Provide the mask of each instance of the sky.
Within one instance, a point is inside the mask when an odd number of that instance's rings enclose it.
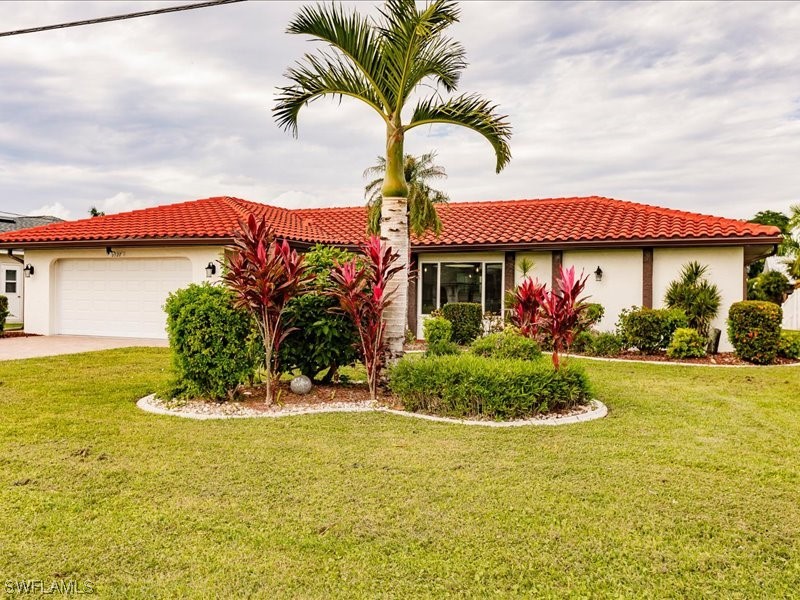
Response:
[[[449,32],[465,46],[468,63],[458,91],[479,93],[495,101],[513,126],[511,165],[496,175],[493,150],[479,134],[447,125],[415,129],[406,137],[406,151],[415,155],[434,150],[449,178],[438,186],[456,201],[599,195],[728,217],[748,218],[761,209],[787,211],[800,197],[800,3],[739,2],[563,3],[493,1],[463,3],[461,19]],[[355,100],[320,100],[301,109],[298,139],[277,127],[270,112],[286,68],[320,44],[284,32],[300,2],[246,2],[229,5],[48,32],[0,38],[0,211],[84,219],[92,206],[109,213],[220,195],[234,196],[289,208],[363,204],[365,171],[383,151],[385,130],[379,117]],[[0,4],[0,32],[169,6],[169,2],[4,2]],[[376,14],[374,2],[354,5],[362,12]]]

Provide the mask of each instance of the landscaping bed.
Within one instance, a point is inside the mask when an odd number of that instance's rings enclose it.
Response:
[[[692,364],[714,366],[714,365],[737,366],[758,366],[750,362],[743,360],[734,353],[720,353],[697,358],[675,358],[667,356],[666,353],[648,354],[644,354],[633,351],[626,351],[613,356],[602,357],[608,360],[622,360],[646,362],[662,362]],[[774,361],[773,365],[791,365],[800,363],[800,360],[780,357],[776,357]],[[601,358],[601,357],[573,354],[577,357],[581,356],[587,358]]]
[[[0,339],[7,338],[29,337],[33,337],[39,334],[33,334],[18,330],[12,330],[8,331],[0,332]]]

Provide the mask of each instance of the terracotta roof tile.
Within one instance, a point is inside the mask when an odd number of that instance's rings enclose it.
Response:
[[[443,225],[443,233],[438,239],[431,233],[411,240],[414,246],[452,246],[506,244],[551,244],[575,242],[647,241],[670,240],[760,238],[770,243],[781,234],[777,228],[717,217],[600,197],[449,203],[438,208]],[[200,200],[26,229],[0,235],[0,245],[42,243],[125,240],[229,239],[241,219],[251,212],[268,219],[277,235],[293,241],[335,243],[353,245],[365,240],[366,210],[362,207],[307,209],[286,209],[229,197],[215,197]]]

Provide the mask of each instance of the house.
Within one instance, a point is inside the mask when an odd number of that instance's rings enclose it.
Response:
[[[591,274],[585,291],[606,308],[600,328],[612,330],[621,309],[635,305],[660,307],[666,288],[690,259],[709,265],[709,279],[722,290],[722,307],[713,325],[723,330],[722,351],[730,349],[723,327],[729,305],[745,297],[747,264],[772,253],[781,239],[778,228],[600,197],[453,203],[439,207],[444,233],[412,239],[408,322],[419,338],[425,317],[448,301],[481,302],[485,311],[501,312],[505,307],[504,293],[523,278],[522,266],[533,265],[528,274],[550,283],[560,264]],[[162,308],[166,294],[191,282],[216,281],[220,278],[219,262],[237,224],[250,213],[267,218],[277,234],[302,250],[318,242],[355,248],[365,238],[366,210],[360,207],[289,210],[229,197],[217,197],[0,234],[0,248],[24,250],[26,263],[34,269],[27,280],[26,329],[32,333],[151,337],[164,338],[165,317]]]
[[[7,321],[12,322],[22,322],[24,305],[23,256],[21,251],[9,249],[0,253],[0,295],[4,295],[8,298],[9,306],[9,315]],[[0,212],[0,235],[6,232],[34,227],[61,221],[59,218],[47,216],[23,216],[10,213]]]

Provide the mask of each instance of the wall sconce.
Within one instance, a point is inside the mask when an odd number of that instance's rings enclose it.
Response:
[[[107,255],[111,255],[113,252],[112,248],[109,246],[108,246],[105,248]]]
[[[35,271],[34,267],[32,264],[28,263],[23,269],[24,275],[27,279],[33,276]]]
[[[603,273],[603,271],[599,265],[596,270],[594,272],[595,276],[595,280],[599,282],[602,281]]]
[[[209,262],[205,269],[206,275],[207,278],[211,278],[216,272],[216,266],[211,262]]]

